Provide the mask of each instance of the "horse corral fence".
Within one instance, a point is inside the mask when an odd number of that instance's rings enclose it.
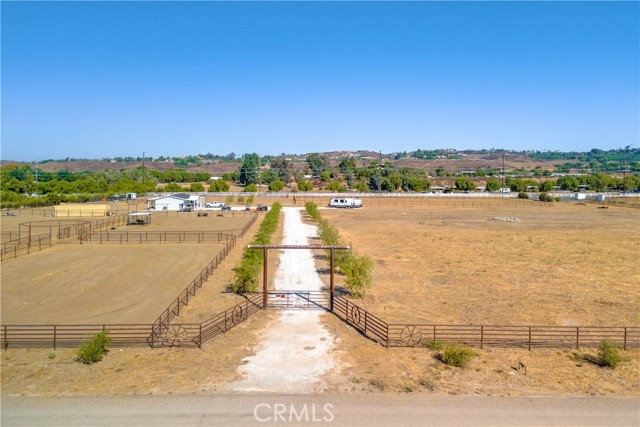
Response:
[[[36,346],[71,347],[79,345],[90,335],[106,330],[112,338],[111,346],[131,346],[148,345],[152,347],[201,347],[203,343],[224,333],[265,308],[282,309],[320,309],[331,312],[362,335],[386,347],[428,347],[435,342],[451,343],[456,342],[482,348],[486,346],[515,348],[564,347],[575,348],[594,347],[605,340],[614,343],[625,349],[640,346],[640,327],[549,326],[489,325],[455,325],[410,323],[389,323],[345,297],[336,295],[332,292],[292,290],[265,291],[248,296],[244,295],[245,300],[201,323],[172,323],[181,311],[236,244],[236,237],[243,237],[259,216],[255,214],[237,235],[217,233],[215,238],[226,243],[221,251],[162,313],[153,324],[55,325],[0,325],[0,338],[3,348]],[[265,250],[286,247],[277,245],[256,247]],[[285,246],[291,249],[303,249],[303,246]],[[321,244],[312,248],[325,248]],[[139,233],[137,239],[143,239]]]

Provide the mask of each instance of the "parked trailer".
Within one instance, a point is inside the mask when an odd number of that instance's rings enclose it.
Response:
[[[351,208],[358,208],[362,207],[362,199],[358,198],[331,198],[329,203],[329,207],[344,208],[350,209]]]

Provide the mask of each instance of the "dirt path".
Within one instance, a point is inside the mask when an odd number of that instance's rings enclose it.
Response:
[[[302,311],[290,310],[281,312],[279,317],[269,326],[255,355],[249,357],[244,360],[245,364],[239,368],[238,373],[244,377],[228,386],[231,390],[245,392],[313,393],[323,391],[325,385],[320,378],[335,366],[330,354],[335,339],[323,325],[321,320],[325,313],[320,311]],[[323,285],[316,271],[311,252],[306,250],[290,250],[282,252],[274,286],[276,290],[320,290]],[[284,207],[284,244],[299,245],[309,244],[307,239],[316,235],[316,226],[302,224],[300,212],[302,208],[288,208]]]

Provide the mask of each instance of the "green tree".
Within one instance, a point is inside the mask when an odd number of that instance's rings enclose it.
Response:
[[[309,167],[314,175],[319,176],[324,172],[328,170],[329,166],[329,161],[326,156],[315,153],[308,155],[306,160],[309,165]]]
[[[467,177],[460,177],[455,179],[455,186],[457,190],[462,191],[474,191],[476,187],[476,186],[474,182],[471,178]]]
[[[255,153],[252,154],[246,154],[243,158],[243,162],[240,167],[239,172],[239,183],[244,186],[258,182],[259,156]]]
[[[191,183],[189,191],[192,192],[204,192],[204,188],[203,184],[199,183]]]
[[[312,182],[308,181],[298,181],[297,185],[299,190],[304,192],[313,190],[313,186]]]
[[[499,190],[501,187],[501,182],[497,179],[493,178],[486,180],[486,191],[490,192],[494,192]]]
[[[179,184],[175,183],[170,183],[165,186],[165,191],[168,192],[178,192],[183,191],[182,187]]]
[[[209,192],[225,192],[229,191],[230,187],[229,183],[223,180],[214,180],[209,187]]]
[[[546,192],[553,191],[555,186],[555,182],[552,180],[546,180],[542,182],[541,182],[538,187],[540,192]]]
[[[278,179],[269,183],[269,190],[271,191],[278,192],[282,190],[284,188],[285,184],[284,182]]]
[[[254,185],[253,183],[248,185],[242,190],[245,192],[257,192],[257,188],[255,184]]]
[[[557,184],[562,190],[569,191],[577,191],[578,186],[579,184],[579,180],[573,176],[565,175],[566,176],[562,176],[557,180]]]
[[[354,172],[357,168],[355,159],[351,157],[344,159],[339,163],[339,168],[342,173]]]

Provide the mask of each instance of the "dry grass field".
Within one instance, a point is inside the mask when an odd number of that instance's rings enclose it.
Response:
[[[477,200],[473,207],[437,206],[378,206],[354,210],[323,210],[321,214],[339,229],[344,240],[352,243],[356,253],[369,255],[374,263],[372,290],[362,302],[371,311],[388,321],[451,324],[486,324],[627,326],[640,324],[640,290],[637,286],[640,281],[640,210],[570,203],[554,204],[550,207],[520,206],[509,207],[485,206]],[[489,221],[490,217],[518,217],[520,222]]]
[[[322,210],[323,216],[338,226],[344,239],[352,243],[357,254],[368,254],[374,260],[373,289],[361,303],[385,320],[460,323],[591,325],[638,325],[640,296],[634,285],[640,282],[640,272],[636,262],[640,247],[640,210],[564,203],[550,207],[482,205],[440,206],[433,201],[430,206],[366,206],[366,201],[362,210]],[[519,395],[593,395],[640,396],[640,350],[629,350],[624,353],[629,360],[614,370],[576,361],[573,349],[475,349],[478,355],[467,369],[451,368],[437,360],[434,352],[424,348],[399,348],[387,349],[363,337],[332,314],[323,314],[324,326],[335,336],[335,349],[331,355],[340,367],[326,376],[327,393],[421,393]],[[11,349],[1,352],[2,394],[43,395],[84,395],[202,393],[228,392],[224,384],[237,378],[236,370],[246,356],[252,355],[265,332],[280,314],[267,310],[204,345],[202,350],[133,348],[113,349],[101,363],[88,366],[74,363],[74,349],[58,349],[50,360],[50,349]],[[91,280],[90,271],[111,276],[110,283],[130,279],[132,273],[111,277],[136,266],[127,263],[128,255],[136,259],[139,278],[155,278],[159,281],[133,281],[170,289],[169,300],[174,299],[211,257],[198,258],[204,245],[163,245],[67,245],[2,263],[2,319],[5,323],[5,307],[20,301],[5,293],[5,271],[22,269],[25,276],[31,274],[25,266],[42,257],[40,276],[52,273],[64,291],[66,274]],[[178,322],[199,322],[239,301],[237,296],[225,292],[233,278],[233,268],[239,262],[241,251],[238,246],[182,312]],[[146,229],[203,230],[242,221],[237,217],[159,217]],[[67,264],[69,270],[54,265],[67,258],[78,260],[75,252],[93,248],[111,250],[112,268],[92,271],[90,260]],[[143,309],[132,289],[132,307],[124,304],[119,319]],[[521,222],[487,221],[493,216],[517,216]],[[270,251],[270,272],[276,272],[277,251]],[[528,366],[527,376],[511,368],[521,361]],[[151,322],[168,303],[157,303],[158,310],[149,310]],[[257,222],[239,246],[247,244],[259,226]],[[11,277],[16,292],[28,282]],[[89,298],[94,309],[102,307],[100,297]],[[46,277],[37,277],[40,288],[51,282]],[[138,258],[134,252],[139,248],[149,255]],[[70,307],[78,316],[87,309]],[[182,270],[194,268],[194,272],[182,277]],[[579,351],[595,355],[594,348]]]

